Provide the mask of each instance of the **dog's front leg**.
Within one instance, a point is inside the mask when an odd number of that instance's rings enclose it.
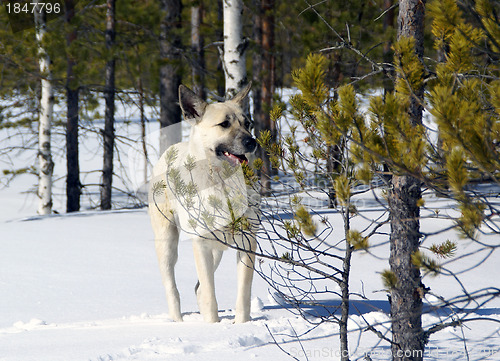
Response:
[[[255,254],[242,251],[237,251],[237,269],[238,287],[236,307],[235,323],[242,323],[250,320],[251,296],[251,290],[254,272]],[[256,247],[255,240],[251,239],[246,247],[251,252],[255,252]]]
[[[175,280],[175,274],[174,270],[178,257],[178,251],[179,231],[175,223],[162,215],[168,212],[164,210],[163,214],[153,208],[151,212],[151,216],[153,228],[155,235],[155,247],[159,263],[160,271],[165,288],[170,317],[175,321],[182,321],[182,317],[180,307],[180,299],[179,294]]]
[[[175,321],[182,321],[182,316],[180,310],[180,299],[175,280],[174,267],[177,260],[177,246],[178,242],[177,239],[167,241],[167,240],[160,239],[155,241],[155,246],[157,254],[159,260],[160,270],[165,288],[170,317]]]
[[[195,239],[193,242],[193,248],[196,268],[200,285],[197,294],[200,311],[205,321],[213,323],[215,322],[219,322],[217,300],[216,302],[214,276],[215,268],[214,259],[211,247],[207,246],[205,241],[202,239]]]

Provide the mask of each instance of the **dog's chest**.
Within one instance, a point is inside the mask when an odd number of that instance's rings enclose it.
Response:
[[[207,160],[199,161],[193,157],[188,156],[177,159],[168,165],[165,175],[166,189],[166,195],[173,211],[176,215],[182,229],[192,234],[203,236],[217,230],[222,231],[233,228],[236,223],[241,222],[241,218],[247,211],[249,207],[247,187],[241,166],[234,167],[224,162],[212,163]]]

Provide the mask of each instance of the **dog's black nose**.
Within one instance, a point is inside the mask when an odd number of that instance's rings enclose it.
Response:
[[[246,150],[246,152],[250,153],[254,151],[257,145],[257,144],[256,140],[252,137],[248,136],[250,137],[246,137],[243,141],[243,144]]]

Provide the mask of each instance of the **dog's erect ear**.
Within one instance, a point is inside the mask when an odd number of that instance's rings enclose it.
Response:
[[[252,84],[251,80],[247,85],[234,96],[231,100],[232,101],[237,103],[240,104],[244,101],[248,94],[251,88]]]
[[[193,121],[198,122],[203,115],[208,104],[201,98],[195,94],[192,90],[185,86],[181,84],[179,87],[179,103],[184,116],[185,120],[189,122]]]

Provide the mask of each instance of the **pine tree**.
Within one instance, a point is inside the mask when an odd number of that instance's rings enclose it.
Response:
[[[437,122],[443,152],[436,150],[434,155],[445,168],[440,174],[446,181],[438,189],[458,201],[462,216],[455,222],[463,237],[476,239],[481,225],[490,221],[486,211],[490,207],[487,200],[466,190],[473,179],[499,183],[500,163],[499,149],[500,123],[499,115],[500,83],[495,65],[498,61],[500,50],[498,43],[500,25],[493,18],[495,13],[493,3],[487,0],[478,1],[473,9],[467,10],[480,20],[481,26],[475,26],[466,20],[463,12],[454,0],[442,2],[434,1],[430,4],[430,12],[433,17],[432,31],[435,38],[435,48],[444,49],[443,61],[436,66],[436,79],[431,84],[430,97],[431,111]]]
[[[338,201],[339,212],[342,216],[343,224],[343,256],[320,252],[305,248],[313,254],[306,256],[300,250],[302,244],[308,244],[303,235],[310,237],[320,244],[326,239],[318,234],[318,228],[313,218],[296,194],[290,195],[290,203],[293,210],[296,225],[287,221],[283,221],[293,253],[283,254],[282,259],[289,262],[295,261],[294,251],[298,259],[297,264],[316,273],[314,262],[307,262],[310,258],[326,256],[333,257],[343,264],[337,268],[333,265],[334,258],[328,258],[331,266],[335,271],[331,279],[338,284],[340,290],[341,306],[340,317],[336,316],[334,321],[339,324],[340,350],[341,360],[349,361],[348,332],[347,325],[350,307],[350,281],[351,259],[353,252],[369,248],[368,237],[351,227],[351,221],[358,211],[352,202],[352,189],[362,182],[356,178],[353,159],[348,153],[350,146],[350,139],[358,139],[356,133],[365,132],[364,121],[359,113],[354,87],[349,85],[338,88],[338,97],[331,98],[327,84],[327,58],[319,54],[310,54],[307,59],[305,66],[294,71],[292,77],[299,92],[290,99],[291,113],[298,124],[292,124],[289,135],[282,135],[274,144],[269,130],[262,132],[258,140],[261,146],[269,153],[271,164],[285,175],[291,172],[300,189],[306,192],[312,188],[329,195],[330,187],[334,188]],[[339,167],[333,170],[328,167],[328,159],[331,155],[327,148],[332,145],[339,145],[342,156]],[[270,113],[271,120],[275,122],[284,115],[284,104],[277,104]],[[299,128],[307,134],[304,145],[299,139],[304,138],[298,136]],[[293,295],[287,295],[294,302],[301,304]],[[310,292],[307,297],[314,298],[316,292]],[[291,282],[289,288],[300,287]],[[256,167],[260,167],[263,162],[259,159]],[[312,164],[316,171],[311,173]]]
[[[422,204],[420,184],[435,190],[440,196],[448,197],[457,202],[462,215],[455,220],[457,229],[464,238],[477,239],[480,228],[485,223],[489,229],[498,234],[498,225],[491,221],[491,216],[497,212],[496,207],[484,196],[475,192],[471,183],[472,179],[499,184],[498,122],[498,83],[495,66],[498,62],[493,33],[498,32],[498,24],[486,31],[491,36],[485,36],[485,23],[493,12],[488,1],[477,3],[473,15],[483,23],[483,30],[466,21],[458,4],[453,1],[433,1],[428,7],[433,18],[432,29],[440,61],[431,71],[433,76],[429,82],[429,109],[437,123],[440,145],[427,138],[420,119],[421,109],[425,105],[422,95],[424,68],[422,61],[422,30],[417,38],[400,37],[395,46],[396,92],[383,97],[372,97],[370,107],[371,119],[369,131],[362,134],[362,147],[353,151],[359,155],[358,161],[367,164],[387,163],[394,174],[388,199],[391,212],[391,270],[383,273],[384,282],[391,295],[391,310],[393,333],[393,359],[421,359],[425,345],[432,334],[448,326],[456,326],[467,320],[467,316],[453,322],[424,330],[421,326],[421,299],[429,290],[420,282],[420,272],[438,274],[441,270],[439,262],[424,253],[420,248],[419,208]],[[452,257],[457,247],[457,242],[447,241],[429,246],[429,250],[437,257]],[[416,11],[400,6],[405,14],[422,14],[422,3],[416,2]],[[422,27],[422,22],[404,21],[405,25]],[[404,210],[403,218],[397,213]],[[406,28],[400,27],[400,34]]]

